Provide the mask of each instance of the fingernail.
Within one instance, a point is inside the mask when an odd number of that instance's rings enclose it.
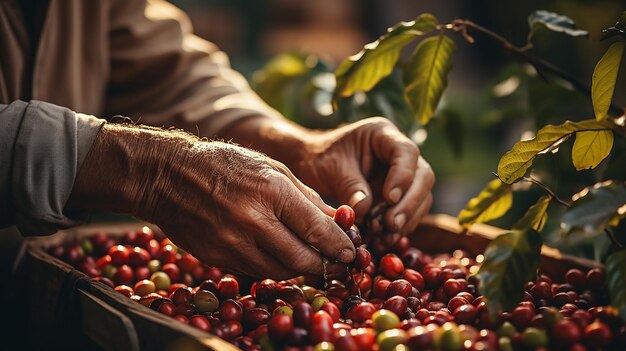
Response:
[[[401,214],[396,215],[394,219],[395,230],[399,230],[403,227],[406,222],[406,217],[404,213],[399,213]]]
[[[386,245],[393,245],[401,238],[401,234],[399,233],[395,233],[393,234],[387,235],[384,237],[383,238],[385,242]]]
[[[401,189],[396,187],[397,188],[393,188],[389,193],[389,196],[390,200],[394,203],[396,203],[401,199],[402,195],[402,191]]]
[[[339,252],[338,256],[338,260],[344,263],[349,263],[353,261],[354,259],[354,252],[353,254],[352,250],[346,249],[341,249]]]
[[[360,190],[356,192],[350,197],[350,198],[348,202],[349,205],[354,209],[360,202],[366,198],[366,194],[362,191]]]

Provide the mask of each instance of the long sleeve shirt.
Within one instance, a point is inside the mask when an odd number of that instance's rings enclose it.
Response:
[[[62,212],[69,197],[77,170],[104,122],[88,115],[108,119],[115,115],[124,115],[142,123],[160,126],[175,126],[194,130],[197,126],[202,135],[210,138],[219,136],[221,131],[240,119],[261,115],[278,118],[278,113],[259,99],[241,75],[230,68],[227,56],[214,45],[193,35],[189,20],[181,11],[165,1],[127,0],[48,0],[42,17],[41,32],[34,36],[29,34],[28,26],[17,0],[0,0],[0,227],[16,224],[24,235],[45,235],[75,223]]]

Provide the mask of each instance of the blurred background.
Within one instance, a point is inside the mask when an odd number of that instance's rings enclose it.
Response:
[[[233,0],[171,0],[190,15],[197,34],[217,44],[230,55],[232,65],[245,74],[260,95],[289,118],[312,128],[330,128],[344,122],[381,114],[401,124],[408,112],[402,102],[401,91],[393,79],[381,82],[382,88],[355,109],[353,100],[348,116],[333,114],[328,101],[334,83],[330,74],[343,59],[360,51],[364,44],[377,39],[389,27],[400,21],[408,21],[425,12],[433,13],[443,24],[457,17],[471,20],[502,35],[516,45],[524,46],[529,30],[527,18],[532,11],[544,9],[572,17],[579,28],[589,31],[589,38],[575,38],[541,29],[534,36],[532,53],[550,62],[589,85],[594,66],[611,41],[600,41],[602,29],[613,25],[626,8],[626,2],[614,0],[524,1],[505,1],[329,0],[273,0],[255,1]],[[428,126],[402,125],[402,129],[418,143],[437,175],[433,212],[446,213],[456,216],[470,198],[476,195],[492,177],[499,159],[522,135],[531,136],[538,126],[561,123],[567,119],[579,120],[593,117],[590,97],[573,90],[570,85],[556,79],[545,81],[529,66],[519,61],[495,42],[478,33],[469,32],[477,40],[471,45],[459,35],[450,33],[457,46],[447,89],[435,119]],[[566,199],[585,186],[607,177],[625,179],[623,167],[600,165],[599,170],[576,172],[570,163],[571,139],[559,154],[538,158],[535,175]],[[532,188],[524,192],[516,192],[512,211],[494,224],[509,227],[543,192]],[[592,257],[602,255],[608,242],[586,236],[566,245],[570,251]],[[614,102],[626,106],[626,80],[623,72],[619,75]],[[557,242],[559,222],[548,223],[544,235],[548,242]],[[612,158],[626,161],[626,144],[617,138]]]

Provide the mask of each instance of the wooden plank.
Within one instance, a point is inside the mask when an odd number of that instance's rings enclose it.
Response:
[[[139,350],[139,343],[137,334],[133,324],[129,318],[100,299],[89,293],[83,290],[79,290],[79,295],[81,314],[81,318],[83,333],[93,342],[104,350],[125,350],[134,351]]]

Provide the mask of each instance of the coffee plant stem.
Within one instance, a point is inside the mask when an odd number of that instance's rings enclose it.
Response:
[[[470,28],[483,34],[501,44],[503,48],[513,53],[533,66],[537,71],[540,76],[547,80],[543,73],[547,72],[568,82],[581,93],[591,96],[591,91],[590,87],[573,76],[566,72],[560,69],[552,63],[536,57],[528,52],[529,46],[522,47],[518,47],[502,36],[467,19],[456,19],[451,22],[452,26],[444,26],[443,28],[452,30],[466,35],[467,28]],[[620,114],[624,113],[625,108],[611,102],[610,110],[615,113]]]

